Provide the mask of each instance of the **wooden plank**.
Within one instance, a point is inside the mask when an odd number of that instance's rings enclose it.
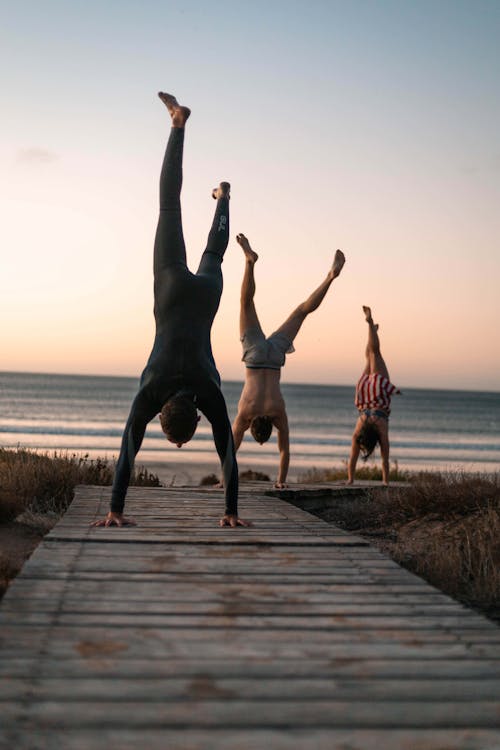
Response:
[[[427,680],[432,676],[432,680],[452,680],[461,684],[473,680],[500,680],[500,663],[487,657],[471,659],[468,655],[446,659],[437,657],[431,660],[419,658],[381,659],[346,657],[327,659],[319,658],[270,660],[266,657],[248,657],[228,655],[223,659],[215,659],[204,656],[190,658],[160,657],[154,659],[134,658],[122,651],[105,648],[106,644],[96,642],[93,650],[90,646],[82,655],[74,655],[56,659],[45,655],[28,658],[25,653],[21,656],[2,660],[0,664],[0,677],[9,679],[26,678],[35,674],[33,668],[38,666],[37,674],[42,678],[77,679],[91,677],[104,677],[119,680],[127,679],[190,678],[203,675],[216,679],[245,677],[249,679],[265,680],[280,677],[287,680],[308,678],[353,679],[359,684],[368,679]]]
[[[48,731],[36,727],[36,750],[102,750],[106,748],[118,748],[122,750],[135,750],[139,747],[146,747],[150,750],[240,750],[262,750],[268,747],[277,750],[499,750],[499,733],[494,730],[469,729],[459,730],[438,729],[426,730],[414,729],[408,730],[374,729],[274,729],[230,729],[194,730],[190,729],[174,730],[129,729],[119,726],[109,728],[89,729],[83,726],[76,729],[55,729]],[[20,747],[19,742],[24,735],[15,730],[7,732],[0,729],[0,746],[7,748]],[[29,750],[34,750],[35,746],[30,743]]]
[[[81,728],[83,716],[86,728],[97,728],[123,726],[125,721],[129,728],[162,729],[179,727],[187,729],[200,728],[215,729],[236,727],[241,728],[344,728],[401,729],[406,728],[431,729],[469,729],[473,728],[498,729],[498,702],[469,701],[459,704],[459,711],[455,702],[435,701],[392,701],[389,705],[383,701],[360,702],[327,700],[298,701],[240,701],[217,698],[198,700],[167,702],[159,696],[157,702],[67,701],[34,701],[29,704],[28,719],[34,728],[46,729]],[[23,714],[20,704],[15,702],[4,702],[1,707],[4,720],[10,723],[19,721]]]
[[[269,579],[264,582],[249,582],[247,578],[232,583],[213,576],[202,580],[186,576],[182,582],[174,581],[169,583],[168,591],[171,598],[178,600],[190,600],[195,595],[210,600],[220,596],[260,597],[272,600],[282,597],[299,602],[358,601],[365,602],[418,604],[439,605],[462,609],[462,605],[436,590],[423,585],[419,588],[405,585],[384,585],[374,582],[363,584],[349,582],[349,589],[343,585],[321,581],[317,583],[309,582],[309,577],[303,582]],[[12,598],[18,601],[28,601],[37,598],[43,598],[65,590],[65,599],[98,596],[102,599],[114,598],[134,600],[165,601],[165,584],[152,580],[144,588],[140,580],[118,581],[112,578],[79,578],[77,587],[70,585],[66,591],[66,578],[34,578],[24,575],[16,581],[15,595],[9,589],[2,601],[2,607]],[[292,585],[294,591],[288,591]]]
[[[57,615],[57,623],[61,626],[73,626],[81,628],[104,625],[110,628],[121,628],[128,627],[180,629],[193,627],[210,630],[225,628],[248,630],[260,629],[271,631],[292,630],[303,633],[309,633],[311,638],[316,638],[318,632],[353,631],[360,633],[375,631],[379,634],[389,631],[420,633],[434,630],[441,633],[445,630],[457,628],[466,633],[468,628],[477,629],[478,625],[476,618],[467,619],[459,617],[442,615],[433,617],[419,616],[401,617],[394,614],[389,616],[340,614],[297,616],[293,614],[280,615],[242,614],[234,611],[231,605],[222,604],[216,613],[189,612],[185,614],[169,613],[154,614],[141,612],[115,613],[67,613],[59,611]],[[54,622],[54,614],[41,612],[6,612],[2,618],[3,625],[42,625]],[[500,634],[493,624],[485,623],[482,628],[490,637],[489,642],[500,643]]]
[[[0,683],[0,702],[11,701],[56,701],[64,703],[90,701],[116,702],[131,701],[139,703],[165,701],[176,702],[216,698],[237,701],[350,701],[354,702],[369,701],[400,702],[403,694],[405,701],[438,701],[462,703],[471,701],[477,703],[497,700],[500,693],[500,680],[477,680],[381,679],[313,678],[309,677],[292,679],[281,676],[231,678],[217,677],[200,672],[190,677],[178,678],[155,677],[125,677],[118,681],[106,677],[50,678],[44,677],[36,680],[21,678],[11,678]]]
[[[272,600],[256,597],[243,600],[236,595],[226,597],[223,592],[211,601],[203,600],[202,593],[197,587],[190,597],[172,598],[170,591],[168,599],[160,600],[153,600],[144,593],[144,598],[132,599],[126,596],[126,592],[112,599],[97,597],[93,598],[77,596],[73,598],[66,595],[60,602],[60,595],[41,597],[36,603],[32,597],[30,601],[7,600],[2,607],[3,616],[17,615],[22,619],[25,614],[34,614],[53,613],[56,608],[60,614],[78,616],[93,615],[97,616],[122,615],[140,616],[154,615],[211,616],[220,614],[222,610],[228,615],[248,616],[249,615],[289,617],[297,618],[301,616],[315,618],[327,616],[374,617],[397,617],[413,618],[418,615],[437,617],[462,616],[460,608],[455,605],[425,605],[419,609],[418,605],[401,604],[393,601],[386,603],[368,603],[363,599],[356,602],[347,596],[345,601],[291,603],[286,599],[280,601],[277,595]],[[499,629],[491,623],[488,630],[500,635]],[[483,624],[483,620],[474,619],[474,625]],[[466,610],[462,617],[466,618],[469,614]]]
[[[241,658],[264,658],[277,661],[285,659],[396,659],[411,658],[432,659],[477,657],[495,659],[500,658],[500,644],[469,642],[449,633],[436,631],[423,631],[418,635],[411,631],[337,630],[317,631],[286,629],[270,632],[222,628],[218,630],[207,628],[202,629],[134,627],[110,629],[102,625],[91,628],[61,626],[51,623],[45,627],[15,625],[2,627],[2,658],[8,659],[42,653],[48,658],[63,659],[79,656],[83,659],[102,658],[119,654],[121,658],[147,659],[170,658],[229,658],[237,652]]]

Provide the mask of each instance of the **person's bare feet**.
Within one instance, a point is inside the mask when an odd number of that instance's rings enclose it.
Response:
[[[362,306],[363,311],[365,315],[365,318],[368,323],[373,322],[371,311],[371,308],[367,306]]]
[[[343,253],[340,249],[337,249],[334,258],[330,273],[333,279],[339,276],[342,269],[345,263],[345,257]]]
[[[175,96],[164,92],[158,92],[158,96],[168,109],[172,119],[172,127],[183,128],[192,111],[187,107],[179,105]]]
[[[230,198],[230,182],[221,182],[218,187],[213,189],[212,193],[212,197],[217,200],[224,197]]]
[[[247,260],[253,264],[257,261],[259,256],[256,252],[252,250],[248,240],[244,234],[241,233],[236,236],[237,243],[241,246]]]

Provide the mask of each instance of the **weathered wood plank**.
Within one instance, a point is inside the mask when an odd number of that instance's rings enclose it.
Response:
[[[163,729],[159,731],[146,728],[135,730],[118,727],[91,729],[83,728],[46,731],[36,727],[36,746],[32,744],[20,746],[19,741],[24,735],[17,731],[0,731],[0,747],[35,750],[102,750],[106,748],[118,748],[122,750],[135,750],[139,747],[146,747],[150,750],[242,750],[262,750],[266,748],[279,750],[499,750],[499,732],[477,729],[454,730],[442,729],[423,730],[361,729],[262,729],[229,729],[195,730],[189,729],[177,730]]]
[[[106,644],[95,643],[93,651],[90,645],[84,658],[75,655],[57,659],[47,656],[28,658],[24,655],[0,661],[0,677],[10,679],[31,677],[35,674],[43,678],[76,679],[91,677],[104,677],[116,679],[177,678],[207,675],[214,679],[239,678],[243,675],[250,679],[273,679],[279,676],[284,679],[323,678],[352,678],[359,682],[368,679],[428,680],[432,674],[432,680],[451,680],[464,683],[470,680],[500,680],[500,663],[487,657],[480,659],[465,656],[448,659],[437,658],[433,659],[410,658],[377,659],[348,657],[328,658],[286,659],[275,661],[261,657],[226,656],[223,660],[204,657],[183,658],[161,657],[153,659],[125,657],[123,651],[106,649]]]
[[[49,595],[35,599],[18,601],[10,599],[3,604],[0,621],[5,623],[16,614],[22,620],[25,615],[51,613],[57,608],[60,615],[84,616],[88,615],[153,616],[189,615],[193,616],[220,615],[223,610],[225,615],[253,616],[306,617],[315,618],[318,625],[320,616],[381,617],[413,618],[417,615],[448,618],[452,615],[466,620],[471,614],[465,609],[463,613],[458,605],[430,605],[426,603],[421,607],[392,601],[379,603],[368,603],[364,600],[354,601],[346,596],[345,601],[317,602],[290,602],[288,597],[279,598],[277,594],[274,599],[250,596],[244,599],[236,593],[228,596],[222,592],[211,601],[204,600],[201,592],[197,587],[190,597],[170,598],[156,601],[146,597],[135,599],[128,598],[126,591],[112,599],[85,596],[86,598],[65,596],[60,603],[60,595]],[[500,635],[500,631],[491,623],[488,629]],[[475,628],[479,623],[483,626],[484,621],[473,618]]]
[[[317,631],[286,629],[268,632],[249,629],[223,629],[199,628],[189,629],[140,627],[111,629],[101,625],[91,628],[60,626],[51,624],[44,627],[15,625],[2,627],[2,658],[8,659],[42,653],[49,658],[71,658],[79,655],[83,659],[119,654],[122,659],[135,658],[228,658],[237,654],[243,658],[266,658],[272,660],[309,658],[339,659],[394,659],[411,658],[432,659],[477,657],[495,659],[500,657],[500,644],[469,642],[455,635],[439,631],[423,631],[418,635],[412,631],[340,630]]]
[[[126,721],[128,728],[163,729],[176,727],[188,729],[199,728],[215,729],[226,728],[345,728],[402,729],[407,728],[432,729],[469,729],[474,728],[499,729],[498,702],[472,701],[460,703],[458,712],[456,702],[434,701],[375,701],[361,702],[326,700],[298,701],[247,701],[225,700],[219,696],[204,700],[167,702],[160,697],[156,702],[73,701],[32,701],[29,706],[27,721],[34,728],[46,729],[77,728],[82,726],[82,716],[87,728],[122,727]],[[21,703],[4,702],[1,709],[6,722],[15,722],[24,716]]]
[[[190,677],[181,678],[149,677],[125,677],[115,683],[113,678],[96,677],[72,679],[43,677],[36,680],[21,678],[11,678],[0,683],[0,711],[2,701],[59,701],[63,702],[86,701],[93,703],[98,701],[111,702],[133,701],[139,703],[165,701],[187,701],[218,698],[230,701],[238,700],[301,701],[383,701],[389,703],[401,701],[402,694],[405,701],[438,701],[462,703],[472,701],[476,703],[497,700],[500,693],[500,680],[398,679],[364,679],[295,677],[292,681],[288,676],[280,676],[231,678],[215,677],[201,671]]]
[[[349,631],[360,633],[376,631],[379,635],[386,631],[407,631],[415,633],[456,629],[466,633],[468,628],[477,629],[481,619],[442,615],[433,617],[423,616],[400,617],[395,614],[389,616],[371,615],[353,615],[336,613],[329,615],[313,614],[303,617],[292,614],[281,615],[242,614],[235,612],[231,605],[220,604],[218,613],[201,613],[196,611],[182,615],[175,612],[155,614],[141,612],[115,613],[74,613],[57,612],[57,623],[61,626],[73,626],[81,628],[103,625],[110,628],[125,628],[129,627],[182,629],[194,626],[200,629],[218,629],[225,628],[251,630],[260,629],[271,631],[293,630],[297,632],[309,632],[311,637],[317,638],[318,632]],[[41,625],[54,623],[54,613],[34,612],[7,612],[2,615],[2,625]],[[494,624],[486,623],[482,629],[490,636],[490,640],[500,643],[500,634]]]

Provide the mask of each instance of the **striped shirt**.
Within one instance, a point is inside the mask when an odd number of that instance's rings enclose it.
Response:
[[[368,374],[364,373],[359,380],[356,387],[355,398],[355,404],[358,410],[371,409],[383,409],[388,415],[390,411],[391,395],[400,392],[387,378],[379,373]]]

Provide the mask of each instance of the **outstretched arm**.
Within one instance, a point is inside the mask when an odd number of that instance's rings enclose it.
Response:
[[[387,430],[379,430],[379,439],[382,463],[382,480],[384,485],[388,485],[389,481],[389,439]]]
[[[220,460],[225,491],[225,510],[224,515],[220,522],[221,526],[249,526],[250,524],[238,517],[238,472],[233,437],[224,397],[217,387],[204,398],[198,398],[199,407],[211,423],[215,446]]]
[[[286,487],[286,481],[289,465],[290,458],[289,435],[289,427],[286,412],[285,412],[273,422],[277,429],[277,436],[278,448],[280,456],[278,476],[275,485],[276,488],[281,489]]]
[[[354,435],[353,435],[352,439],[350,456],[348,464],[348,474],[347,483],[352,484],[354,480],[356,466],[360,451],[360,448],[358,444]]]
[[[120,453],[116,467],[112,490],[110,511],[104,520],[94,522],[92,526],[122,526],[136,523],[123,515],[126,495],[136,456],[142,444],[147,425],[159,410],[158,406],[154,404],[145,396],[144,391],[139,391],[133,403],[123,434]]]
[[[250,420],[244,418],[239,414],[238,414],[233,424],[233,434],[235,451],[238,451],[242,441],[244,434],[250,425]]]

